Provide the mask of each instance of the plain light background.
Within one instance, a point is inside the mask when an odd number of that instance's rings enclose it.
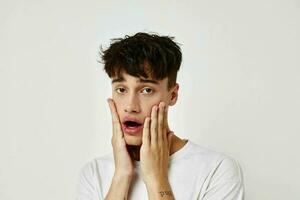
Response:
[[[300,2],[295,0],[240,1],[236,0],[184,1],[70,1],[0,0],[0,200],[63,200],[75,198],[75,188],[78,172],[84,164],[94,158],[110,151],[111,126],[110,115],[106,100],[111,94],[110,82],[103,70],[103,66],[97,62],[100,44],[107,48],[111,38],[120,37],[140,31],[149,31],[172,36],[182,45],[183,62],[177,78],[180,86],[178,103],[171,109],[169,118],[172,129],[182,138],[187,138],[200,145],[231,155],[239,161],[243,169],[246,189],[246,200],[300,200],[300,158],[299,154],[300,72]]]

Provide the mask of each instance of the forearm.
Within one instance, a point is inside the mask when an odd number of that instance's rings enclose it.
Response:
[[[168,180],[161,180],[159,181],[154,181],[150,183],[146,183],[147,190],[148,194],[148,199],[151,200],[175,200],[171,187]]]
[[[129,176],[118,175],[114,175],[113,179],[112,180],[111,185],[109,189],[108,193],[105,198],[105,200],[127,200],[128,192],[132,178]]]

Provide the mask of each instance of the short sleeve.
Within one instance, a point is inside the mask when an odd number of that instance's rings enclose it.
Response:
[[[237,161],[231,158],[225,158],[225,159],[221,161],[214,171],[211,177],[210,182],[203,197],[203,200],[243,200],[244,198],[244,188],[242,171],[240,166]]]
[[[93,169],[91,163],[89,163],[84,166],[81,169],[78,175],[76,190],[76,200],[103,200],[98,198],[96,194],[95,182],[93,173]]]

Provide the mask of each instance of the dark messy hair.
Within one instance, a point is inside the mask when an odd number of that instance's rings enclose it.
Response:
[[[127,35],[123,38],[118,38],[112,39],[109,47],[104,51],[101,47],[100,54],[104,65],[104,69],[110,78],[113,77],[119,77],[123,69],[130,75],[137,77],[143,77],[147,78],[150,77],[157,80],[161,80],[168,76],[168,89],[175,85],[178,71],[180,67],[182,59],[181,49],[178,44],[174,41],[174,37],[166,36],[161,36],[154,34],[139,32],[132,36]]]

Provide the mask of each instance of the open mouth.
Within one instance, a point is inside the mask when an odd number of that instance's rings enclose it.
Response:
[[[124,124],[126,127],[131,128],[137,127],[143,125],[139,123],[134,121],[125,121]]]
[[[128,121],[125,121],[122,125],[123,131],[126,133],[133,134],[137,134],[141,132],[143,128],[143,124],[136,121],[126,120]]]

